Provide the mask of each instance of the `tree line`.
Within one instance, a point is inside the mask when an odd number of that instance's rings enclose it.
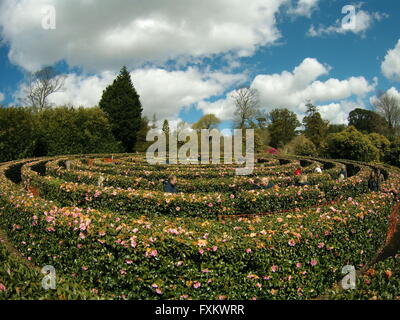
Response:
[[[143,108],[127,68],[123,67],[114,81],[104,91],[98,107],[88,108],[75,108],[71,106],[53,107],[48,100],[50,95],[63,89],[64,76],[56,74],[52,68],[46,68],[30,76],[23,103],[27,107],[0,107],[0,161],[7,161],[22,158],[74,154],[136,152],[145,151],[151,142],[145,142],[148,131],[156,128],[156,116],[150,122],[143,114]],[[289,109],[279,107],[266,114],[261,107],[257,90],[245,87],[236,90],[232,97],[235,104],[233,127],[237,129],[255,129],[255,151],[263,152],[272,147],[289,154],[358,160],[363,161],[381,161],[400,166],[400,101],[387,93],[380,93],[373,103],[374,110],[354,109],[348,116],[348,125],[331,124],[322,117],[317,107],[310,102],[306,103],[307,111],[301,123],[297,115]],[[212,114],[207,114],[191,126],[192,130],[210,129],[218,128],[222,120]],[[161,130],[168,135],[171,131],[168,121],[164,120]],[[187,124],[181,121],[175,130],[179,133],[187,128]]]

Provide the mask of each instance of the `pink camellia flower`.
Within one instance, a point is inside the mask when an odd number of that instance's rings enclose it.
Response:
[[[279,268],[275,265],[271,267],[272,272],[276,272],[278,269]]]
[[[204,250],[202,249],[200,249],[199,252],[202,256],[204,254]]]
[[[257,283],[256,286],[258,288],[262,288],[262,284],[261,283]]]
[[[321,212],[321,208],[317,208],[316,213],[319,214]]]
[[[289,246],[294,247],[296,244],[294,240],[291,240],[288,242]]]
[[[120,271],[121,276],[122,275],[126,275],[127,274],[126,270],[122,269]]]
[[[315,266],[319,263],[318,262],[316,259],[312,259],[310,263],[312,267],[313,266]]]
[[[158,288],[157,287],[156,292],[158,295],[162,295],[163,294],[161,290]]]
[[[230,197],[232,199],[236,198],[235,197],[235,195],[231,194]]]
[[[263,279],[266,280],[270,280],[271,278],[271,276],[264,276]]]
[[[251,253],[252,251],[249,247],[247,250],[246,248],[246,253]]]
[[[186,299],[190,296],[186,295],[181,295],[180,298],[182,299]]]
[[[3,285],[5,284],[0,283],[0,292],[3,292],[7,290],[5,286]]]
[[[207,205],[211,208],[214,206],[212,205],[214,204],[210,203]]]
[[[303,267],[302,266],[302,264],[300,263],[296,263],[296,267],[299,268]]]
[[[318,245],[318,249],[319,247],[320,249],[324,247],[326,245],[323,243],[319,243]]]
[[[178,267],[183,265],[184,262],[182,261],[178,261],[176,265],[177,267],[178,265]]]
[[[218,248],[217,246],[213,246],[212,250],[215,252],[219,249]]]
[[[125,260],[126,264],[131,265],[129,264],[133,264],[133,261],[128,259]]]
[[[176,207],[176,211],[180,212],[179,211],[182,209],[180,207]]]
[[[158,289],[158,285],[156,284],[152,284],[152,288],[156,289],[157,287]]]
[[[152,257],[156,257],[158,253],[158,251],[157,250],[153,250],[152,249],[151,254]]]
[[[84,239],[85,239],[85,235],[81,232],[79,235],[79,238]]]
[[[200,287],[201,287],[201,283],[196,281],[195,283],[194,281],[193,287],[196,289]]]
[[[84,266],[83,265],[82,270],[86,271],[87,269],[88,271],[88,267]]]

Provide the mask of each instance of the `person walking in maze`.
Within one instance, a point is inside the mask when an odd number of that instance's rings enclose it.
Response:
[[[341,170],[339,174],[339,179],[340,181],[340,176],[343,175],[343,179],[341,180],[347,179],[348,177],[348,175],[347,170],[345,165],[342,165],[341,168]]]
[[[251,190],[261,190],[262,188],[261,183],[262,185],[262,181],[261,179],[257,177],[258,178],[255,178],[253,183],[251,187]]]
[[[312,185],[308,182],[308,176],[306,175],[302,175],[299,180],[296,184],[296,186],[300,187]]]
[[[176,176],[170,176],[167,180],[163,182],[163,189],[165,193],[178,193],[176,186],[177,180]]]
[[[368,183],[368,185],[369,189],[373,192],[379,192],[380,187],[379,184],[379,176],[378,178],[377,173],[375,170],[371,172],[370,177]]]
[[[385,182],[385,178],[382,172],[378,169],[377,171],[377,175],[378,185],[379,190],[381,190],[381,187],[384,182]]]
[[[297,168],[295,172],[295,176],[301,176],[302,172],[301,173],[301,168]]]
[[[274,188],[275,186],[271,181],[270,183],[270,179],[267,177],[263,177],[261,181],[261,185],[263,189],[268,190]]]

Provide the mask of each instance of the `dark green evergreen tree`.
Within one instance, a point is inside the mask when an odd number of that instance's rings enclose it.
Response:
[[[318,112],[317,107],[310,103],[306,105],[308,109],[307,114],[303,120],[303,124],[305,128],[304,133],[307,138],[312,141],[319,151],[320,151],[324,148],[325,140],[327,136],[328,132],[329,122],[322,119],[322,115]]]
[[[114,137],[121,142],[126,152],[130,152],[134,151],[142,124],[142,111],[143,111],[139,96],[134,87],[130,75],[125,66],[121,70],[118,76],[114,81],[112,85],[108,86],[104,92],[101,100],[99,104],[100,108],[104,111],[108,118],[110,123]]]

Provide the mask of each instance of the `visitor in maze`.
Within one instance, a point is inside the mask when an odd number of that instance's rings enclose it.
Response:
[[[263,179],[262,177],[262,185],[263,189],[267,190],[270,189],[274,188],[275,186],[271,181],[270,183],[270,179],[268,177],[264,177]]]
[[[262,184],[262,180],[259,178],[255,178],[251,188],[251,190],[260,190],[262,189],[261,184]]]
[[[380,172],[379,174],[376,170],[372,171],[369,179],[368,184],[369,189],[373,192],[379,192],[380,190]]]
[[[322,173],[322,168],[321,170],[320,166],[317,166],[317,168],[315,170],[316,173]]]
[[[301,176],[302,172],[301,173],[301,168],[297,168],[295,172],[295,176]]]
[[[309,181],[308,183],[308,176],[306,175],[302,175],[299,180],[296,184],[296,186],[300,187],[307,186],[311,185]]]
[[[171,176],[167,179],[169,180],[164,181],[163,185],[163,189],[165,193],[178,193],[176,186],[177,180],[176,176]]]
[[[263,179],[257,178],[255,179],[251,190],[259,190],[263,189],[266,190],[271,189],[275,187],[275,185],[271,182],[270,181],[268,177],[261,178]]]
[[[344,179],[343,177],[343,180],[348,178],[348,176],[347,169],[345,165],[343,165],[342,164],[341,169],[339,176],[340,177],[340,175],[343,175]],[[340,180],[340,178],[338,179]]]

